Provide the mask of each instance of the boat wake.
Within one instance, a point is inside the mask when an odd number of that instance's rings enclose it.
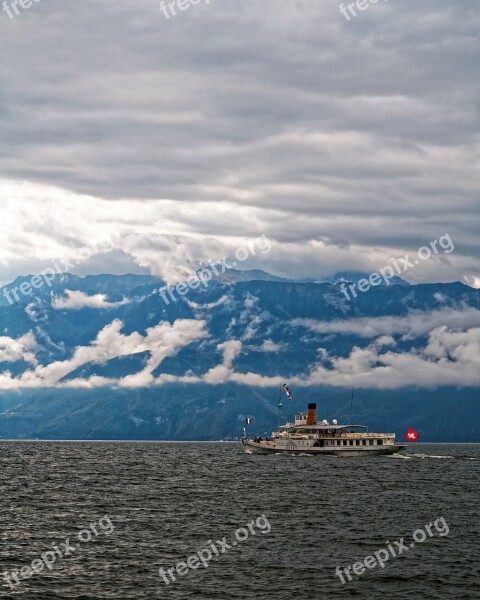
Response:
[[[438,455],[432,455],[421,453],[417,453],[413,454],[408,454],[404,455],[400,454],[396,454],[389,456],[389,458],[407,460],[419,459],[422,460],[426,459],[441,460],[449,459],[464,460],[480,460],[474,457],[464,456]]]
[[[452,459],[456,458],[454,456],[446,455],[431,455],[419,453],[420,454],[412,454],[411,456],[416,458],[425,459]]]
[[[432,455],[420,453],[411,454],[405,455],[397,454],[391,455],[391,458],[407,460],[412,459],[454,459],[454,456],[446,455]]]

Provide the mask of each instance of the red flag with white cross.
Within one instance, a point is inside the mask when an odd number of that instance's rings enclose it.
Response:
[[[420,434],[413,429],[409,427],[406,432],[404,438],[405,439],[410,442],[415,442],[420,436]]]

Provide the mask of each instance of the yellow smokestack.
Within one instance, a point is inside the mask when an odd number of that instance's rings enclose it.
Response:
[[[309,404],[308,405],[308,410],[306,422],[306,425],[315,425],[316,423],[316,405],[315,403],[311,403]]]

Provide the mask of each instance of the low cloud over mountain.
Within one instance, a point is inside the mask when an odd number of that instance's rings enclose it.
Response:
[[[17,334],[0,338],[2,365],[0,390],[42,387],[141,387],[169,382],[218,384],[231,382],[264,387],[276,386],[287,377],[298,386],[319,384],[376,388],[399,388],[407,386],[480,385],[480,323],[479,292],[460,284],[378,288],[347,305],[338,285],[254,280],[228,284],[216,281],[207,288],[192,290],[187,295],[167,304],[159,291],[162,281],[153,280],[145,287],[143,277],[130,276],[130,289],[123,279],[100,276],[84,279],[57,278],[55,292],[46,289],[37,304],[6,306],[2,309],[4,331],[17,330]],[[146,353],[146,362],[127,375],[116,373],[115,360],[140,354]],[[188,347],[195,367],[171,373],[161,367],[168,357],[173,363]],[[22,373],[12,374],[8,366],[22,361],[28,363]],[[70,290],[74,281],[88,290]],[[125,294],[131,296],[120,301],[107,300]],[[274,355],[278,367],[273,370],[269,362]],[[102,365],[102,375],[96,373],[95,365]],[[205,360],[205,356],[216,357],[216,361]],[[102,293],[91,293],[100,288]]]

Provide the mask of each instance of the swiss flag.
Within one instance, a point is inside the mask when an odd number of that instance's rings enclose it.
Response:
[[[411,442],[415,442],[420,436],[420,434],[413,429],[409,427],[404,437],[407,441]]]

